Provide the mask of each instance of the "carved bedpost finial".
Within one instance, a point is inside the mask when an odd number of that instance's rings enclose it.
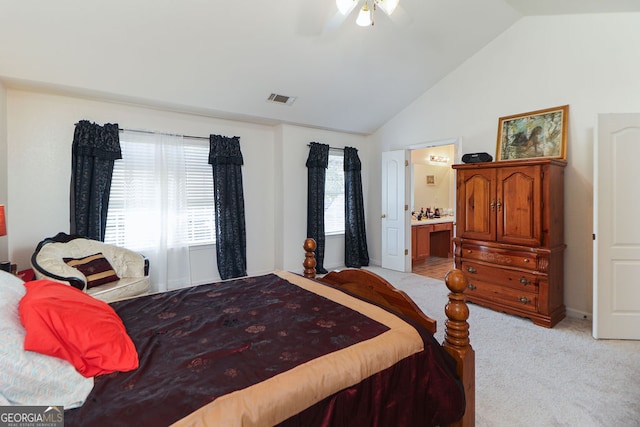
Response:
[[[451,426],[467,427],[475,425],[475,352],[470,344],[469,335],[469,325],[467,321],[469,314],[469,309],[465,301],[464,291],[469,283],[461,270],[453,269],[445,275],[445,282],[450,291],[449,296],[449,301],[445,308],[445,312],[448,319],[445,323],[445,336],[443,347],[457,361],[457,373],[464,387],[466,399],[466,406],[463,418]]]
[[[304,271],[304,277],[311,278],[315,278],[316,274],[316,269],[315,271],[316,264],[315,255],[316,243],[313,238],[307,238],[304,243],[303,247],[305,251],[305,259],[303,263]]]
[[[469,314],[469,309],[466,303],[463,293],[467,286],[468,282],[462,271],[457,269],[453,269],[445,275],[445,283],[451,292],[449,295],[449,301],[445,308],[445,313],[448,319],[445,323],[445,343],[455,347],[464,347],[469,346],[469,325],[467,321]]]

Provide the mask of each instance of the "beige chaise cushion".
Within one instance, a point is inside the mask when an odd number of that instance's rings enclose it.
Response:
[[[81,279],[84,283],[83,291],[105,302],[112,302],[118,300],[147,294],[150,286],[149,277],[145,275],[145,259],[141,254],[127,249],[84,238],[77,238],[65,243],[57,242],[52,242],[44,244],[36,255],[35,260],[40,268],[33,267],[37,279],[48,279],[68,284],[69,283],[59,278],[72,277]],[[63,258],[81,258],[101,252],[111,265],[120,279],[119,280],[90,288],[86,287],[87,279],[79,270],[66,264]]]

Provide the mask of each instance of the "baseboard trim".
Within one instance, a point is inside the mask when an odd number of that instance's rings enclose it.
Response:
[[[566,308],[566,315],[569,317],[583,319],[592,320],[593,318],[592,313],[583,312],[583,311]]]

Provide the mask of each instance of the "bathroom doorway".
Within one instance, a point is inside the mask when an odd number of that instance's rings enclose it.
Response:
[[[412,230],[412,273],[443,280],[447,272],[453,268],[453,249],[451,241],[455,234],[455,172],[450,166],[458,161],[460,146],[459,138],[416,145],[409,147],[411,156],[411,199],[409,207],[413,214],[411,224]],[[443,240],[445,245],[448,243],[449,250],[442,250]]]

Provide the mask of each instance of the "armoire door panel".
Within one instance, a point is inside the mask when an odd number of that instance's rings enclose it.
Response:
[[[507,243],[535,246],[540,245],[541,232],[540,210],[541,206],[541,186],[539,168],[534,166],[498,170],[497,186],[498,184],[498,202],[497,235],[496,240]]]
[[[457,226],[460,234],[471,239],[479,239],[484,240],[495,239],[495,172],[481,170],[464,176],[463,180],[459,181],[458,186],[459,197],[460,205],[457,207],[465,213],[460,217],[464,218],[463,223],[458,222]]]

